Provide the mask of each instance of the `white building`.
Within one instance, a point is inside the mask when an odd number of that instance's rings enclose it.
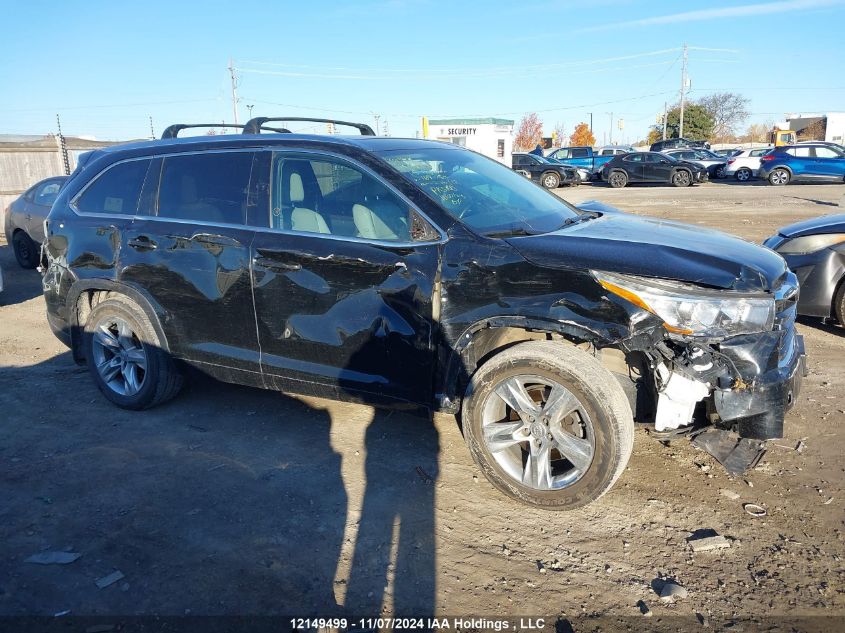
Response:
[[[827,113],[792,113],[786,116],[785,121],[778,124],[780,129],[797,131],[799,140],[821,140],[838,143],[845,144],[845,112],[831,112]],[[803,136],[800,132],[807,131]]]
[[[453,143],[477,152],[496,160],[510,167],[513,144],[513,134],[514,120],[494,118],[441,119],[431,119],[423,118],[423,138],[439,140]]]

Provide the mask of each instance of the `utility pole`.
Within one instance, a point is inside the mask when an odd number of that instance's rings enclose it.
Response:
[[[151,136],[151,140],[155,140],[155,134],[153,124],[153,120],[151,116],[149,118]]]
[[[589,113],[590,119],[590,132],[592,135],[593,129],[593,113],[591,112]]]
[[[65,175],[70,175],[70,166],[66,143],[62,132],[59,114],[57,114],[58,139],[59,147],[63,164]]]
[[[667,135],[668,111],[668,106],[667,102],[664,102],[664,108],[662,122],[662,140],[666,141]]]
[[[683,137],[684,129],[685,96],[687,85],[687,73],[688,51],[687,45],[684,44],[681,82],[680,103],[680,113],[679,132],[678,136],[679,138]]]
[[[613,126],[613,111],[609,113],[610,119],[609,136],[609,140],[608,144],[611,145],[613,144],[612,136]]]
[[[248,115],[251,120],[252,116],[252,109],[254,108],[254,104],[252,105],[247,105],[246,107],[248,111]]]
[[[380,134],[379,133],[379,122],[380,118],[381,118],[379,114],[373,113],[374,120],[375,122],[375,126],[374,130],[376,135]]]
[[[232,97],[232,101],[234,120],[234,124],[236,125],[240,122],[238,121],[237,102],[237,79],[233,65],[232,59],[230,57],[228,69],[230,74],[231,84]]]

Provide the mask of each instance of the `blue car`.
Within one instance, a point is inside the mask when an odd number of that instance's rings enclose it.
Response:
[[[807,143],[800,144],[777,147],[762,157],[760,162],[759,177],[767,180],[772,185],[785,185],[793,181],[830,182],[845,182],[845,151],[837,145],[822,143],[815,144]]]

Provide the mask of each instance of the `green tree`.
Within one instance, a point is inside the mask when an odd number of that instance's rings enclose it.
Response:
[[[685,104],[684,119],[684,137],[693,140],[711,140],[715,123],[713,117],[704,106],[693,103]],[[667,138],[679,138],[680,118],[680,106],[676,104],[667,114]],[[662,124],[653,126],[653,136],[662,136]]]

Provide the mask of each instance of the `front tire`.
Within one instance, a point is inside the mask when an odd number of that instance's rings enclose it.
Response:
[[[789,171],[783,168],[775,168],[769,175],[768,180],[771,185],[777,186],[781,186],[785,185],[789,183],[791,179],[791,175]]]
[[[736,180],[742,182],[746,182],[750,180],[752,176],[752,171],[747,168],[741,168],[736,172],[735,176]]]
[[[684,169],[679,169],[672,175],[671,180],[671,184],[676,187],[686,187],[692,185],[692,176],[690,172]]]
[[[612,188],[624,188],[628,183],[628,177],[626,173],[622,171],[612,171],[608,178],[608,182]]]
[[[560,342],[531,341],[518,344],[494,356],[478,369],[471,380],[462,407],[463,430],[471,455],[488,480],[503,493],[526,504],[549,510],[569,510],[583,506],[601,497],[620,476],[629,459],[633,444],[633,416],[627,399],[617,380],[593,357],[578,348]]]
[[[833,311],[834,317],[836,318],[840,326],[845,327],[845,279],[840,280],[838,291],[834,294]]]
[[[40,247],[22,230],[17,230],[12,237],[14,254],[19,265],[25,269],[33,269],[38,265],[40,258]]]
[[[552,172],[547,172],[541,175],[541,183],[545,188],[549,189],[553,189],[557,188],[560,184],[560,177],[558,173]]]
[[[181,389],[183,378],[170,355],[162,347],[162,343],[145,312],[133,301],[123,295],[113,295],[99,303],[93,308],[84,327],[83,343],[87,366],[97,386],[107,399],[121,408],[136,410],[151,408],[174,397]]]

